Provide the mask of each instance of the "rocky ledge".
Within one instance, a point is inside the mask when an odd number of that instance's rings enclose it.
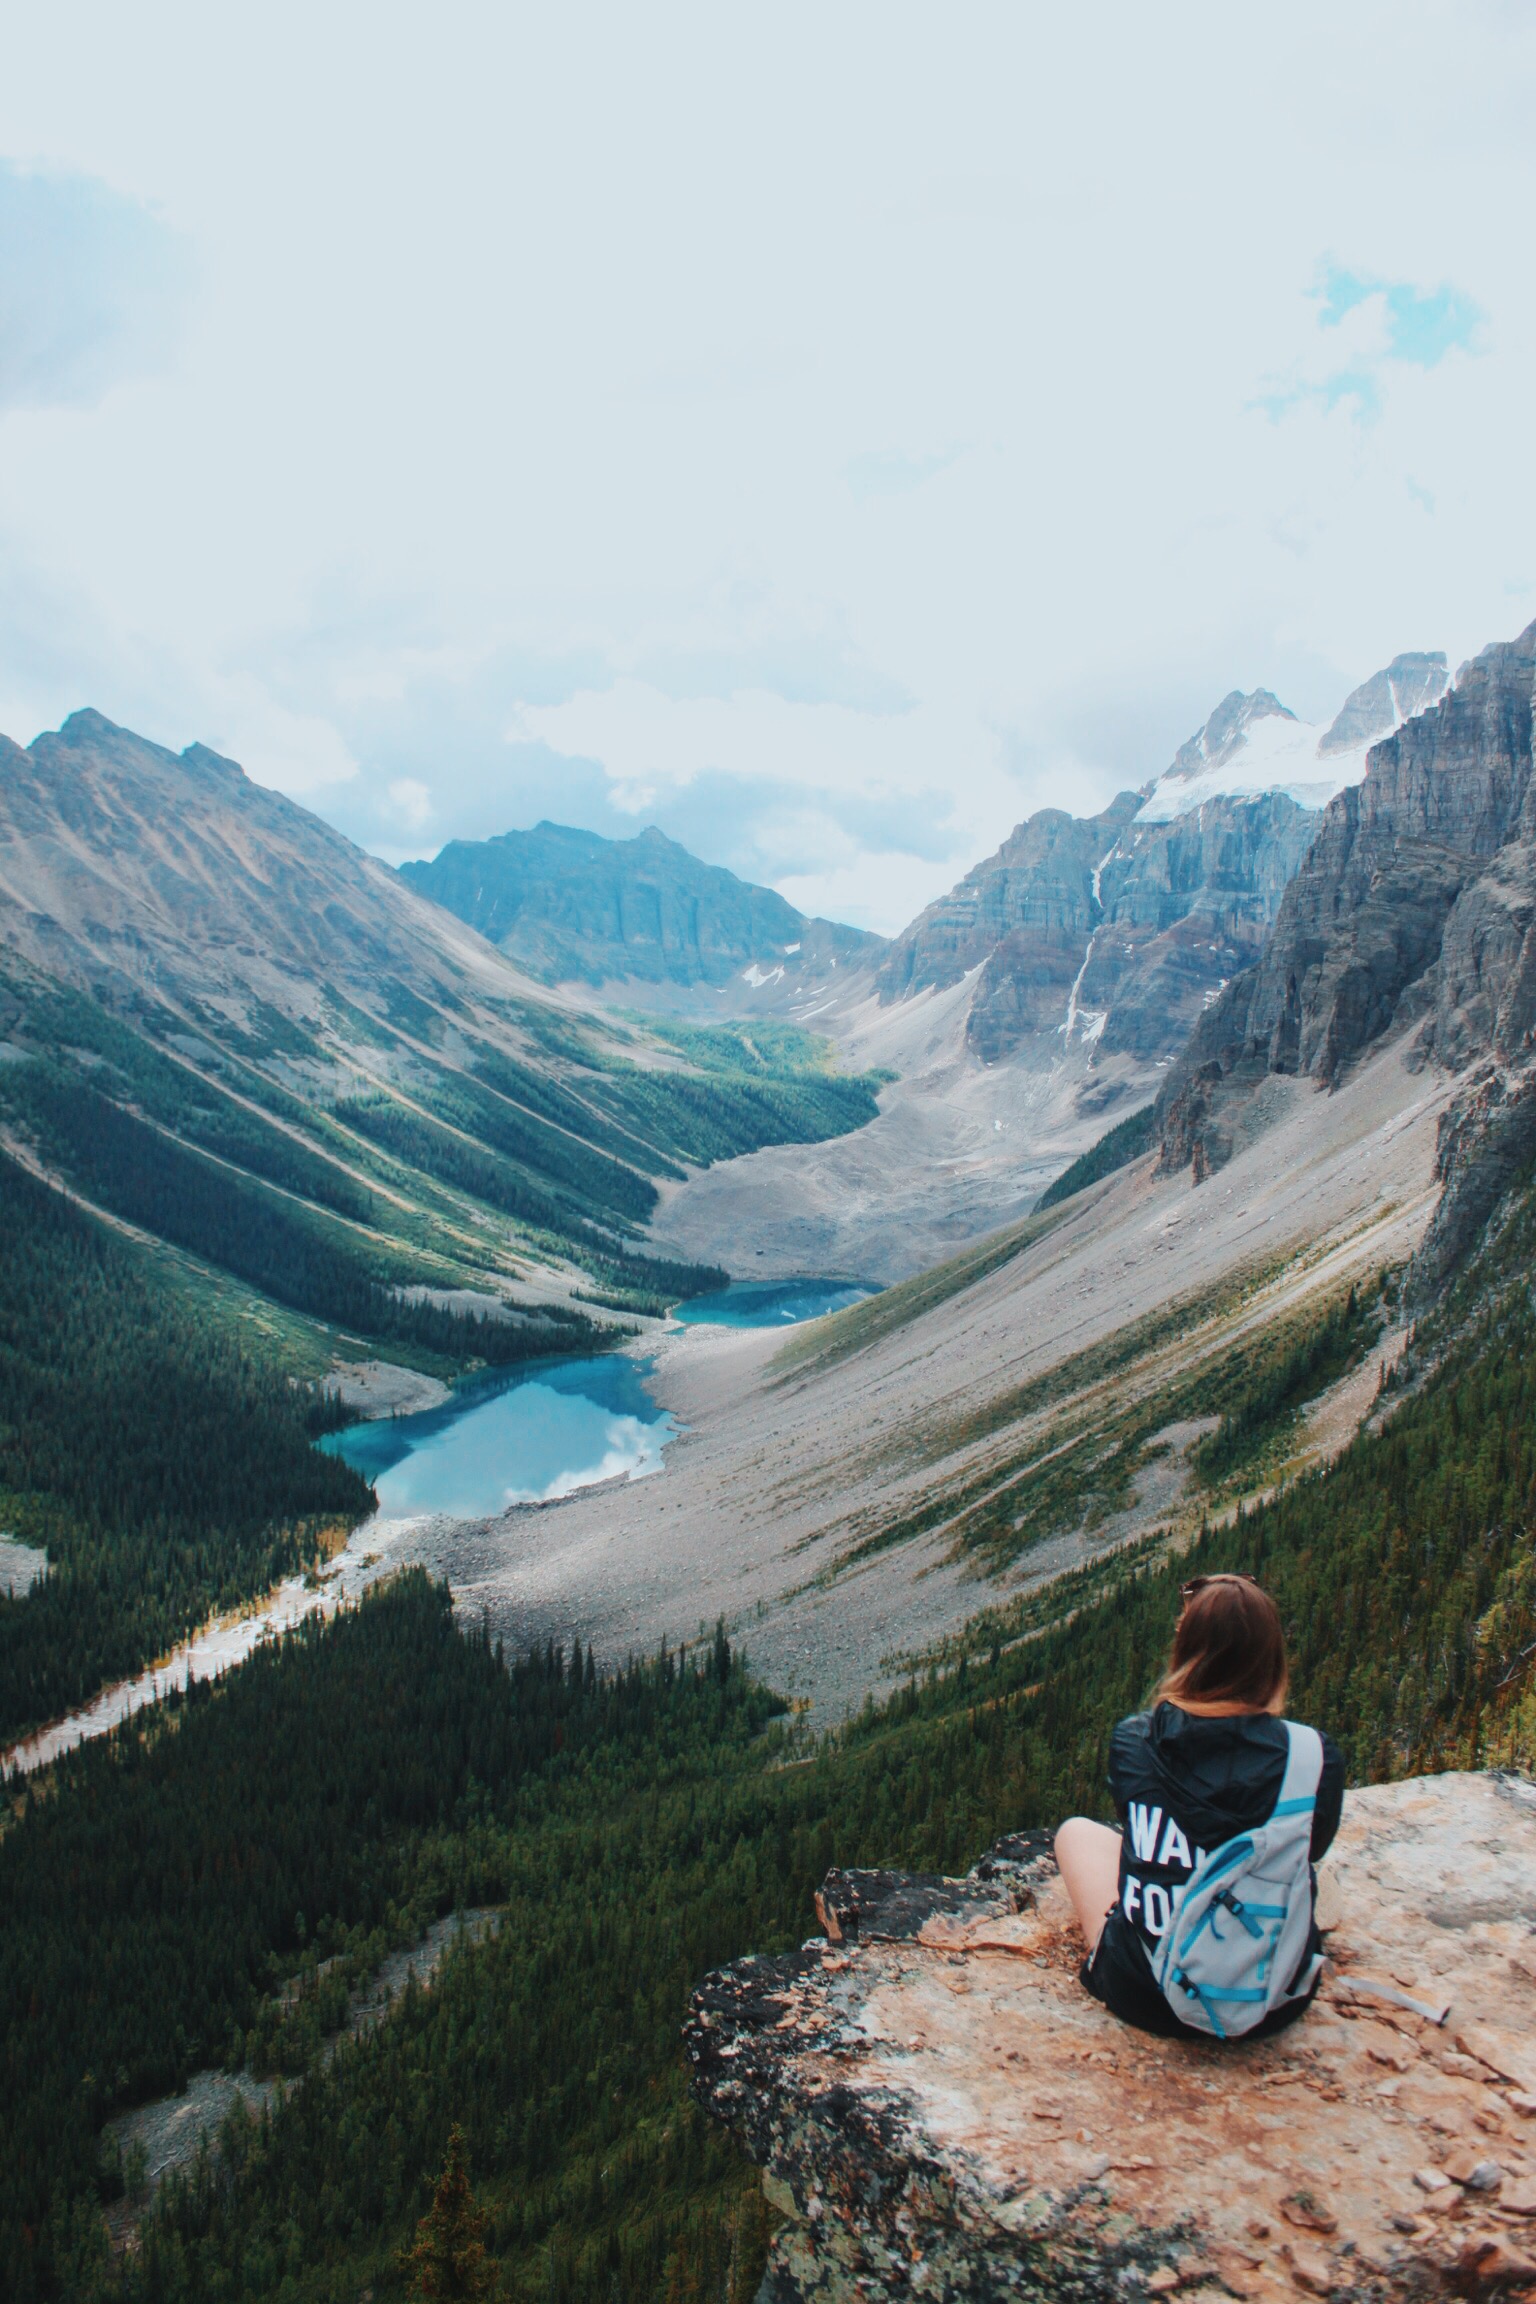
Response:
[[[685,2037],[698,2097],[760,2164],[778,2224],[760,2304],[852,2304],[856,2298],[1129,2300],[1142,2296],[1377,2299],[1536,2295],[1536,1786],[1497,1774],[1452,1774],[1354,1792],[1320,1887],[1331,1961],[1320,2001],[1289,2033],[1245,2048],[1159,2040],[1119,2025],[1076,1982],[1081,1945],[1046,1843],[1035,1835],[1001,1842],[964,1880],[834,1871],[816,1899],[822,1933],[789,1958],[744,1960],[710,1977],[695,1998]]]

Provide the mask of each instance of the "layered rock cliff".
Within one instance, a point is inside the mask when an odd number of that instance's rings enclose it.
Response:
[[[831,967],[875,961],[885,941],[867,932],[807,917],[770,889],[742,881],[725,868],[706,865],[653,827],[624,842],[547,821],[484,841],[452,841],[432,861],[405,864],[400,874],[412,887],[463,919],[543,982],[708,985],[754,984],[772,974],[803,984]]]
[[[1075,1047],[1123,1078],[1175,1056],[1206,1007],[1255,963],[1332,796],[1363,775],[1368,744],[1445,688],[1445,657],[1424,653],[1400,656],[1352,693],[1326,732],[1304,724],[1267,690],[1228,694],[1156,781],[1088,819],[1041,810],[895,940],[875,979],[885,1003],[976,977],[966,1022],[967,1047],[984,1063],[1054,1064]],[[1082,1092],[1088,1107],[1100,1092],[1090,1080]]]
[[[1022,977],[1032,965],[1041,972],[1044,1015],[1054,1024],[1081,962],[1087,935],[1102,913],[1097,875],[1140,805],[1138,794],[1123,792],[1099,815],[1081,820],[1060,809],[1042,809],[1015,828],[997,852],[977,865],[945,896],[932,903],[895,941],[878,970],[877,989],[884,1002],[915,991],[946,988],[1003,953]]]
[[[1105,2304],[1138,2297],[1419,2299],[1536,2293],[1536,1787],[1496,1775],[1450,1775],[1351,1792],[1320,1896],[1331,1966],[1321,2000],[1295,2028],[1269,2041],[1232,2047],[1156,2039],[1119,2024],[1077,1984],[1081,1941],[1041,1839],[1005,1841],[963,1881],[833,1873],[817,1902],[822,1933],[788,1959],[743,1961],[706,1981],[685,2032],[697,2096],[760,2164],[777,2225],[762,2304],[853,2304],[853,2299],[1023,2298]]]
[[[1515,640],[1491,647],[1464,668],[1444,699],[1372,749],[1363,781],[1337,794],[1279,908],[1272,934],[1255,966],[1231,983],[1201,1019],[1159,1102],[1165,1166],[1217,1167],[1245,1124],[1245,1093],[1269,1073],[1299,1073],[1327,1086],[1374,1041],[1395,1028],[1417,1025],[1420,1052],[1458,1070],[1481,1060],[1505,1072],[1528,1061],[1536,1016],[1536,953],[1529,938],[1536,907],[1536,817],[1532,811],[1532,702],[1536,676],[1536,624]]]
[[[1165,822],[1140,823],[1141,795],[1125,793],[1097,817],[1076,819],[1059,810],[1041,810],[899,938],[878,971],[877,989],[886,1002],[929,987],[942,989],[979,970],[967,1021],[967,1044],[984,1063],[1023,1053],[1051,1063],[1074,1047],[1153,1060],[1180,1045],[1208,997],[1255,958],[1287,885],[1316,828],[1316,814],[1282,794],[1214,798]]]
[[[1097,1019],[1101,1050],[1154,1059],[1167,1054],[1190,1030],[1206,1004],[1257,957],[1287,887],[1315,836],[1318,814],[1281,792],[1215,797],[1165,822],[1134,822],[1102,871],[1103,915],[1085,959],[1078,999],[1089,1020]]]

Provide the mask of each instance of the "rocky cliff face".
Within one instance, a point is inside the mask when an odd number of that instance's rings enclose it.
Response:
[[[1102,874],[1103,915],[1085,959],[1078,1000],[1089,1021],[1078,1029],[1098,1029],[1101,1049],[1156,1060],[1183,1039],[1211,998],[1258,956],[1283,894],[1317,832],[1318,815],[1281,792],[1215,797],[1165,822],[1135,822],[1127,829]]]
[[[1140,1075],[1177,1054],[1206,1007],[1254,964],[1333,795],[1363,774],[1367,745],[1445,687],[1443,655],[1403,655],[1351,694],[1331,727],[1319,735],[1266,690],[1228,694],[1155,782],[1087,820],[1041,810],[895,941],[877,973],[877,991],[887,1003],[976,974],[965,1033],[971,1054],[989,1065],[1007,1058],[1049,1066],[1074,1049],[1087,1052],[1089,1072],[1113,1057],[1103,1082],[1084,1083],[1085,1105],[1108,1099],[1112,1081]]]
[[[1292,2031],[1245,2048],[1159,2040],[1119,2024],[1076,1983],[1082,1947],[1049,1855],[1035,1838],[1003,1842],[965,1881],[833,1873],[817,1902],[822,1933],[789,1959],[743,1961],[706,1982],[685,2032],[697,2096],[759,2162],[778,2225],[762,2304],[853,2304],[853,2299],[1025,2298],[1103,2304],[1144,2296],[1394,2299],[1528,2294],[1536,2285],[1536,1792],[1524,1780],[1459,1774],[1352,1792],[1319,1899],[1331,1959],[1322,1999]]]
[[[1527,1061],[1536,1017],[1536,956],[1529,939],[1536,898],[1536,820],[1532,799],[1532,699],[1536,676],[1535,624],[1515,641],[1491,647],[1463,669],[1449,695],[1371,750],[1364,780],[1338,793],[1279,909],[1272,934],[1256,966],[1232,983],[1202,1018],[1160,1101],[1165,1165],[1220,1165],[1242,1123],[1243,1090],[1269,1073],[1301,1073],[1326,1086],[1371,1043],[1394,1027],[1418,1023],[1420,1051],[1457,1069],[1483,1057],[1506,1069]]]
[[[1043,809],[1018,826],[994,855],[977,865],[949,894],[930,905],[892,945],[877,974],[880,998],[887,1003],[917,990],[947,988],[999,955],[1001,971],[1019,978],[1021,1000],[1033,973],[1039,976],[1039,1019],[1056,1024],[1100,907],[1097,875],[1140,805],[1137,794],[1124,792],[1098,816],[1080,820],[1059,809]]]
[[[1141,795],[1125,793],[1096,818],[1076,819],[1059,810],[1041,810],[899,938],[878,971],[877,989],[886,1002],[929,987],[942,989],[979,970],[968,1017],[967,1044],[984,1063],[1022,1054],[1049,1063],[1075,1047],[1152,1061],[1181,1045],[1206,999],[1255,958],[1286,886],[1315,830],[1317,815],[1282,794],[1213,798],[1162,823],[1140,822]]]
[[[705,865],[654,827],[625,842],[543,821],[529,831],[516,831],[482,842],[453,841],[432,861],[404,865],[401,875],[412,887],[457,915],[542,981],[728,986],[746,981],[755,991],[769,975],[802,982],[830,967],[874,961],[885,948],[882,937],[805,916],[772,890],[743,882],[726,869]]]

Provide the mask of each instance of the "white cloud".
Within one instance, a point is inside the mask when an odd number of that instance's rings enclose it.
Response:
[[[89,407],[124,378],[158,372],[165,366],[180,334],[191,279],[185,244],[160,218],[90,174],[0,162],[0,408]]]
[[[1353,272],[1330,259],[1320,264],[1311,297],[1316,307],[1317,340],[1286,377],[1272,380],[1253,402],[1275,421],[1312,405],[1329,414],[1347,407],[1359,422],[1373,422],[1381,413],[1393,366],[1434,369],[1451,353],[1479,350],[1486,316],[1468,295],[1446,282],[1430,287]]]
[[[253,779],[303,801],[325,806],[338,788],[357,778],[358,764],[334,723],[322,715],[295,711],[274,700],[255,677],[243,675],[200,683],[198,714],[200,736],[216,750],[237,760]]]
[[[997,734],[971,716],[933,704],[879,714],[828,703],[800,703],[757,689],[714,698],[672,698],[636,680],[620,679],[606,690],[581,692],[563,704],[520,712],[515,728],[560,754],[599,762],[608,776],[611,802],[627,816],[646,820],[677,806],[703,779],[725,794],[734,785],[754,814],[752,870],[805,908],[791,888],[837,890],[855,922],[891,932],[941,891],[1030,804],[1031,793]],[[917,833],[917,853],[883,845],[879,834]],[[851,830],[847,801],[857,795],[864,826]]]
[[[397,778],[388,787],[389,799],[404,829],[410,832],[420,832],[431,823],[435,811],[431,794],[426,786],[415,778]]]
[[[1529,616],[1536,471],[1526,451],[1536,367],[1527,219],[1536,205],[1536,27],[1521,10],[1302,0],[1262,26],[1206,0],[1049,14],[988,1],[934,24],[901,6],[700,17],[686,8],[511,11],[476,0],[402,41],[358,0],[213,17],[194,42],[174,0],[14,13],[0,93],[0,152],[50,154],[50,172],[0,176],[9,351],[0,347],[0,709],[23,734],[87,701],[167,742],[203,736],[388,850],[557,815],[623,834],[650,815],[721,861],[884,917],[947,881],[1045,799],[1084,808],[1159,770],[1226,688],[1267,684],[1313,720],[1401,647],[1444,647],[1455,660]],[[179,353],[173,270],[196,281]]]
[[[907,454],[897,451],[868,451],[851,459],[846,468],[846,478],[853,494],[860,502],[870,497],[908,494],[945,470],[957,460],[962,450],[949,449],[920,455]]]
[[[709,772],[745,778],[772,778],[787,786],[819,789],[852,781],[863,787],[920,788],[933,780],[936,756],[953,735],[932,711],[865,713],[837,704],[795,702],[761,689],[713,697],[672,698],[643,682],[622,678],[603,690],[585,690],[562,704],[522,711],[517,729],[563,752],[599,758],[617,784],[656,792],[661,786],[685,786]],[[954,764],[963,774],[983,765],[977,758]],[[961,740],[974,754],[980,740],[969,731]]]
[[[787,875],[776,885],[789,902],[809,916],[839,921],[893,936],[951,884],[954,873],[937,874],[920,860],[899,852],[865,853],[852,860],[821,872]]]

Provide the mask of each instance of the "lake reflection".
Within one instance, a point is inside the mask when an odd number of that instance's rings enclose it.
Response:
[[[661,1470],[663,1449],[678,1429],[674,1419],[651,1399],[642,1386],[646,1365],[616,1354],[502,1370],[458,1391],[451,1402],[430,1411],[363,1424],[328,1437],[320,1444],[352,1465],[374,1484],[383,1515],[439,1514],[464,1519],[488,1519],[516,1504],[548,1501],[609,1478],[641,1478]]]

